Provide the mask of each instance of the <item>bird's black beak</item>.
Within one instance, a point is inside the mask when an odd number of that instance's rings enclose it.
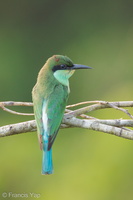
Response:
[[[91,67],[83,65],[78,64],[74,64],[71,68],[72,70],[81,69],[93,69]]]

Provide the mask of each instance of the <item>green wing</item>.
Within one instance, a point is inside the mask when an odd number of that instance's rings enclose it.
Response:
[[[58,130],[60,126],[64,113],[68,97],[68,87],[64,86],[60,84],[55,86],[53,93],[50,94],[48,101],[47,108],[46,113],[47,111],[48,123],[48,129],[47,133],[49,137],[48,142],[48,149],[50,149],[58,132]]]
[[[37,125],[38,138],[39,140],[40,147],[42,150],[42,135],[46,134],[48,137],[48,149],[50,149],[53,143],[56,136],[61,123],[66,105],[68,97],[68,87],[58,84],[53,88],[53,93],[52,91],[46,99],[44,95],[39,92],[36,86],[34,88],[32,92],[32,96],[33,100],[35,117]],[[46,105],[47,121],[47,125],[48,129],[47,132],[44,132],[45,128],[42,121],[43,107],[44,103]]]

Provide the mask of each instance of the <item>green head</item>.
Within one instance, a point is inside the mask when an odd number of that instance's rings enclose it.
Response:
[[[52,71],[53,74],[56,79],[62,84],[68,86],[69,84],[68,79],[72,76],[75,71],[75,70],[80,69],[88,69],[92,68],[84,65],[77,64],[73,64],[72,60],[70,59],[66,56],[59,55],[55,55],[51,57],[47,60],[47,61],[45,65],[45,67],[46,67],[51,71]]]

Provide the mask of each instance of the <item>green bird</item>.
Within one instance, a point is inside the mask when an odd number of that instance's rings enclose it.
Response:
[[[92,68],[84,65],[77,64],[73,64],[72,60],[70,59],[66,56],[59,55],[55,55],[51,57],[50,57],[41,69],[38,75],[37,82],[34,87],[32,91],[32,95],[33,103],[35,118],[37,126],[38,137],[40,146],[40,149],[43,150],[42,173],[43,174],[52,174],[53,172],[52,153],[52,146],[58,132],[64,113],[70,91],[69,86],[69,79],[77,69],[88,69]]]

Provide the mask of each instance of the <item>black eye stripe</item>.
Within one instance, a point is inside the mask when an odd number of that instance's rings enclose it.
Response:
[[[72,66],[69,66],[65,64],[60,64],[62,65],[57,65],[53,67],[52,71],[54,72],[58,70],[64,70],[71,69]]]

